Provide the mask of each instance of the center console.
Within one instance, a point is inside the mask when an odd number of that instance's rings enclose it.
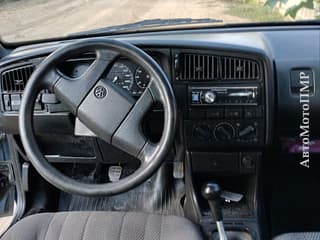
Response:
[[[209,236],[215,236],[216,226],[210,219],[210,212],[207,201],[203,200],[200,189],[202,185],[209,181],[217,181],[224,192],[231,195],[231,199],[225,198],[221,208],[225,217],[226,231],[236,236],[243,236],[235,239],[259,239],[259,233],[257,219],[256,199],[257,189],[257,173],[260,160],[263,155],[263,150],[269,141],[268,128],[269,120],[268,111],[269,103],[267,99],[269,88],[267,81],[267,65],[263,57],[255,53],[206,50],[182,49],[176,49],[172,53],[174,84],[178,97],[178,102],[183,110],[183,129],[184,139],[188,154],[196,199],[201,213],[200,221]],[[238,194],[242,196],[241,200],[233,201],[232,194]]]
[[[256,83],[246,84],[238,82],[231,84],[219,83],[201,86],[192,85],[188,87],[189,104],[188,114],[185,123],[185,130],[188,148],[192,151],[192,155],[194,170],[236,173],[246,173],[254,171],[256,162],[259,157],[259,153],[249,153],[251,149],[258,148],[264,144],[265,131],[264,114],[264,108],[262,100],[262,94],[263,90],[262,86]],[[221,154],[215,152],[214,154],[210,153],[204,154],[197,151],[213,150],[222,151]],[[234,153],[230,153],[230,149],[238,150]],[[202,160],[206,164],[199,164]],[[227,153],[223,152],[227,149]]]
[[[184,118],[184,134],[187,147],[192,155],[192,164],[195,171],[213,172],[237,174],[254,172],[256,164],[260,157],[260,152],[266,143],[266,99],[265,72],[262,60],[254,55],[188,50],[184,49],[174,51],[174,73],[176,85],[185,86],[185,95],[183,100]]]

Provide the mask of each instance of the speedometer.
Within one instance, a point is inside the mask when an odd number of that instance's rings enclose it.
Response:
[[[115,84],[128,91],[130,91],[132,87],[134,79],[133,78],[133,74],[131,70],[130,70],[128,66],[122,63],[115,63],[112,68],[108,76],[108,80],[109,79]]]
[[[135,79],[136,83],[137,84],[139,88],[144,89],[146,88],[150,80],[150,74],[140,66],[136,69],[135,75]]]

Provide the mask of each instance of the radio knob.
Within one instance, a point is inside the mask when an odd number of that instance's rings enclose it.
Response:
[[[204,97],[204,101],[209,104],[210,104],[214,103],[216,99],[216,95],[215,93],[211,91],[207,91],[206,93],[205,91]]]

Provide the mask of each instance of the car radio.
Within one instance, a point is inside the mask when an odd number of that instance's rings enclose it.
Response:
[[[218,105],[250,105],[254,106],[258,105],[259,97],[259,90],[258,86],[214,86],[210,87],[189,87],[189,95],[190,105],[195,106],[199,105],[203,106]]]

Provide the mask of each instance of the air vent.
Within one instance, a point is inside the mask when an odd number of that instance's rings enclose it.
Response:
[[[224,80],[256,80],[260,78],[260,71],[259,64],[255,61],[247,59],[232,57],[221,57],[221,79]]]
[[[192,53],[180,53],[175,59],[176,79],[184,81],[200,81],[233,80],[257,80],[261,78],[261,71],[260,64],[256,61],[252,59],[246,58],[234,57],[228,56],[212,55]]]
[[[33,65],[28,65],[20,67],[4,71],[1,75],[1,83],[2,93],[10,93],[8,94],[15,93],[22,93],[26,84],[28,79],[29,79],[35,68],[35,66]]]
[[[28,80],[32,74],[35,68],[35,64],[29,64],[9,69],[2,72],[0,76],[1,84],[1,92],[3,107],[4,111],[10,112],[11,111],[16,112],[19,110],[23,91]],[[35,111],[42,110],[43,106],[37,102],[35,104]]]
[[[180,54],[179,58],[180,66],[180,78],[181,80],[190,81],[201,80],[199,81],[213,80],[218,79],[218,58],[217,56],[197,54]]]

